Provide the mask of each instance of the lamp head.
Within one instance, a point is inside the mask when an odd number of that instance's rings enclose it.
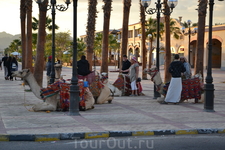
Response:
[[[74,0],[64,0],[64,2],[68,5]]]
[[[152,38],[152,34],[148,34],[148,37],[151,38]]]
[[[167,2],[169,7],[172,9],[174,9],[176,6],[178,2],[178,0],[168,0],[168,2]]]
[[[146,8],[151,4],[151,0],[141,0],[141,2],[142,6]]]
[[[185,33],[185,29],[187,28],[183,27],[182,26],[181,30],[184,34]]]
[[[191,20],[187,20],[187,24],[190,26],[192,22]]]
[[[35,0],[36,2],[36,3],[40,4],[44,2],[44,0]]]

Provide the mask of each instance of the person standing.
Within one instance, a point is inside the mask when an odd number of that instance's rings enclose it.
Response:
[[[50,81],[51,70],[52,56],[49,56],[48,59],[48,61],[46,65],[46,69],[47,81],[47,85],[49,85]]]
[[[180,101],[182,89],[182,81],[181,76],[186,70],[182,62],[180,61],[179,56],[178,54],[175,54],[174,59],[173,63],[172,61],[169,67],[169,72],[170,72],[172,76],[168,89],[165,99],[166,100],[160,103],[162,104],[172,103],[176,104]]]
[[[182,57],[181,55],[180,60],[183,64],[186,70],[183,75],[183,78],[186,79],[190,79],[192,75],[191,71],[191,67],[189,63],[188,63],[186,58],[183,56]]]
[[[131,90],[132,92],[130,96],[138,96],[138,91],[137,93],[138,88],[137,87],[136,82],[138,78],[139,72],[139,65],[137,61],[136,57],[132,57],[131,61],[131,65],[129,69],[121,71],[123,72],[121,73],[125,72],[129,72],[129,74],[131,85]]]
[[[4,71],[4,74],[5,80],[8,80],[8,76],[7,78],[8,74],[8,70],[6,64],[8,57],[8,55],[6,53],[5,55],[2,59]]]
[[[128,70],[130,68],[131,64],[132,63],[128,60],[126,55],[123,55],[123,59],[122,68],[122,74],[128,74],[129,71]],[[128,71],[125,71],[123,70],[127,70]]]
[[[86,59],[86,56],[82,55],[81,58],[82,59],[77,62],[77,71],[78,75],[86,76],[87,75],[91,73],[91,71],[89,69],[89,63]]]

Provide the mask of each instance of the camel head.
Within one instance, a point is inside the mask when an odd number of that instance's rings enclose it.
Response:
[[[102,83],[107,83],[108,81],[108,73],[104,72],[102,72],[101,75],[101,79]]]
[[[157,73],[155,72],[159,72],[158,71],[157,67],[152,67],[154,68],[146,69],[148,68],[144,69],[144,72],[150,75],[151,77],[155,75]]]
[[[30,71],[29,69],[22,69],[24,70],[16,71],[12,72],[12,76],[15,77],[24,78],[28,73],[29,75]]]

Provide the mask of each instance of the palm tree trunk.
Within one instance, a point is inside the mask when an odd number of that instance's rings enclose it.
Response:
[[[26,16],[26,10],[25,1],[27,0],[21,0],[20,7],[20,11],[21,27],[21,40],[22,56],[22,69],[26,68],[25,67],[26,49],[26,35],[25,26],[26,22],[25,24]]]
[[[207,9],[207,0],[199,0],[198,17],[198,23],[197,40],[197,47],[195,53],[195,57],[194,70],[194,74],[201,73],[203,78],[203,67],[204,51],[204,45],[205,25],[205,21]]]
[[[171,37],[170,32],[170,16],[168,15],[164,15],[165,19],[165,58],[164,69],[165,73],[164,80],[165,83],[169,82],[171,79],[171,74],[169,72],[169,66],[171,62],[171,52],[170,35]],[[165,7],[165,11],[168,13],[170,10],[169,5],[168,7],[167,2],[167,0],[164,0],[164,3],[165,4],[167,5],[165,5],[163,6]]]
[[[108,55],[109,39],[109,28],[110,20],[111,10],[112,0],[103,0],[105,4],[103,8],[104,14],[104,20],[103,33],[102,50],[102,58],[101,71],[99,72],[104,72],[108,73]]]
[[[44,58],[44,54],[46,38],[46,32],[45,28],[46,22],[46,14],[47,10],[48,0],[45,0],[44,3],[40,4],[39,7],[39,24],[37,42],[36,54],[36,58],[34,70],[34,77],[36,80],[39,86],[42,87],[43,77],[43,69],[45,64],[43,63],[45,62]]]
[[[145,8],[142,6],[141,1],[141,0],[140,1],[140,13],[141,19],[140,17],[141,22],[141,26],[142,40],[141,38],[142,45],[141,43],[142,47],[142,69],[145,69],[146,67],[147,60],[147,56],[145,55],[147,55],[145,41],[146,41],[145,26]],[[147,80],[147,75],[143,70],[142,73],[142,79]]]
[[[27,9],[27,38],[26,42],[27,40],[26,47],[26,63],[25,68],[30,69],[33,73],[32,62],[32,0],[28,0],[26,1]]]
[[[88,20],[87,25],[88,23],[87,28],[87,59],[90,65],[90,70],[92,70],[93,63],[92,62],[93,53],[94,47],[95,29],[95,25],[97,16],[97,0],[88,0],[89,7],[88,10]]]
[[[121,36],[122,35],[121,53],[120,54],[120,70],[122,67],[122,56],[125,54],[127,54],[128,37],[128,33],[129,17],[131,3],[131,0],[123,0],[124,5],[123,8],[123,19],[122,32]]]

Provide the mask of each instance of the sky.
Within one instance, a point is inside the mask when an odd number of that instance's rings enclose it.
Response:
[[[0,27],[0,32],[5,32],[9,33],[13,35],[20,34],[20,0],[0,0],[0,16],[1,20]],[[198,13],[196,9],[198,6],[198,0],[178,0],[178,4],[171,15],[171,18],[177,18],[181,15],[183,21],[191,20],[195,24],[198,20]],[[67,11],[63,12],[56,10],[55,22],[60,28],[55,32],[65,32],[70,31],[72,37],[73,29],[73,3],[71,3]],[[78,36],[86,34],[86,29],[88,13],[88,0],[78,0],[77,11],[77,34]],[[112,5],[112,9],[110,21],[110,29],[118,29],[122,27],[123,11],[123,0],[113,0]],[[221,1],[215,0],[214,10],[213,15],[213,24],[218,23],[225,23],[224,11],[225,7],[225,1]],[[132,0],[132,4],[130,10],[129,24],[133,24],[139,22],[140,18],[139,5],[139,0]],[[103,13],[102,6],[104,5],[103,0],[98,0],[97,11],[99,12],[97,15],[98,17],[96,21],[96,31],[100,31],[103,30]],[[33,9],[32,16],[38,18],[38,4],[33,0]],[[156,5],[155,4],[156,0],[152,0],[150,7],[155,9]],[[156,18],[156,14],[150,15],[146,14],[146,18]],[[64,4],[64,0],[56,0],[58,4]],[[51,10],[48,10],[47,15],[51,18]],[[206,25],[208,24],[208,20],[209,16],[207,14],[206,21]]]

